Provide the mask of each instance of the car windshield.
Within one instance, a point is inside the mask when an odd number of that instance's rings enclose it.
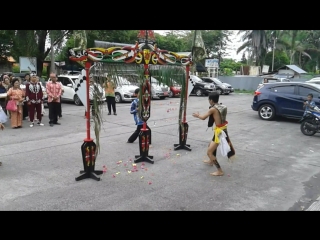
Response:
[[[203,83],[204,81],[198,77],[196,76],[192,76],[192,80],[199,83]]]
[[[213,78],[213,80],[217,83],[224,83],[222,81],[216,78]]]
[[[152,77],[151,78],[151,83],[158,84],[159,84],[158,80]]]
[[[119,84],[120,85],[134,85],[132,83],[125,78],[121,77],[119,77],[118,76],[117,81]]]
[[[180,86],[180,84],[179,84],[175,81],[173,79],[172,84],[174,86]]]

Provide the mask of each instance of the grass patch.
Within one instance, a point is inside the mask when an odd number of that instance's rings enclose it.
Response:
[[[234,92],[237,93],[241,93],[254,94],[255,91],[253,90],[245,90],[235,89]]]

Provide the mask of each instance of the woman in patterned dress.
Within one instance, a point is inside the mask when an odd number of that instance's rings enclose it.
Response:
[[[12,82],[13,87],[8,90],[7,94],[10,100],[15,100],[17,104],[17,111],[10,111],[11,117],[11,127],[14,128],[20,128],[22,127],[23,105],[24,95],[24,91],[20,89],[20,83],[19,79],[15,78],[14,78]]]

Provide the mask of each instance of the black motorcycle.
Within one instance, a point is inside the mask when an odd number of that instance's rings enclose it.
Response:
[[[315,109],[309,111],[301,118],[299,122],[301,123],[300,129],[303,134],[308,136],[312,136],[318,132],[320,131],[320,109],[317,107],[313,108]]]

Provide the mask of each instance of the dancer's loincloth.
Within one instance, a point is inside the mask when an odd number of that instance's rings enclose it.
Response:
[[[230,147],[230,150],[227,155],[229,159],[235,155],[235,151],[233,146],[230,140],[230,138],[228,134],[227,129],[228,122],[226,120],[224,123],[220,125],[216,125],[213,130],[214,132],[213,138],[212,141],[218,144],[220,143],[219,136],[220,135],[222,131],[224,131],[226,135],[226,139]]]

